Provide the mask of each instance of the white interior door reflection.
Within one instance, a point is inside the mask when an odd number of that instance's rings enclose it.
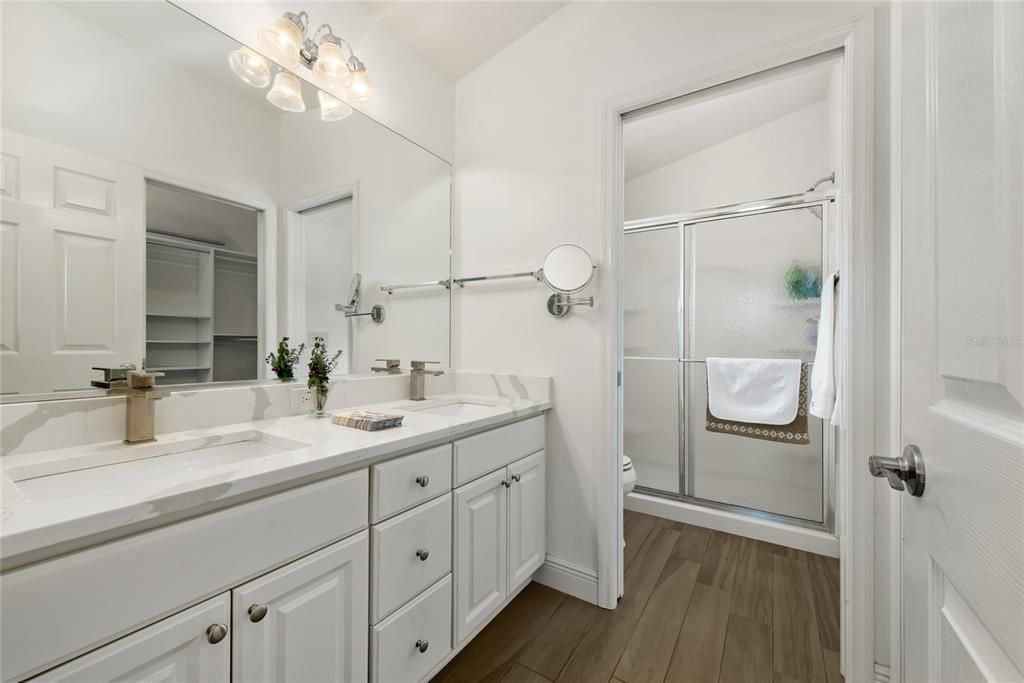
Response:
[[[336,309],[335,304],[347,303],[349,286],[355,271],[355,235],[352,197],[345,198],[302,211],[299,222],[302,239],[302,279],[304,290],[304,320],[302,341],[306,342],[307,350],[312,346],[314,336],[322,336],[331,352],[341,350],[342,354],[334,375],[349,374],[353,348],[352,319],[346,318],[344,312]]]

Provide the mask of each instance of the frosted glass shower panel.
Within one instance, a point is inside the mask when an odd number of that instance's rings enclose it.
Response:
[[[643,359],[629,358],[624,361],[623,385],[624,397],[624,453],[632,459],[639,486],[675,494],[679,493],[680,478],[679,437],[679,379],[678,364],[675,359]]]
[[[626,233],[624,238],[623,325],[623,351],[625,357],[677,358],[679,351],[680,279],[681,250],[679,226],[660,229]]]
[[[822,266],[822,228],[821,205],[817,205],[687,224],[688,357],[702,359],[709,356],[813,359],[820,302],[820,281]],[[823,441],[820,419],[810,418],[811,445],[794,445],[708,432],[704,429],[707,406],[706,367],[702,364],[683,365],[687,391],[686,424],[688,428],[686,493],[695,497],[818,522],[823,521]]]

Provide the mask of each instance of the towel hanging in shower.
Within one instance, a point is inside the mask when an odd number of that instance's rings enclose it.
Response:
[[[709,407],[706,416],[706,431],[728,434],[750,438],[800,445],[811,444],[808,428],[808,369],[806,364],[802,364],[800,369],[799,392],[796,415],[792,422],[783,425],[763,424],[725,420],[714,416]]]
[[[837,405],[837,394],[835,378],[835,326],[837,315],[836,287],[840,276],[837,271],[826,279],[822,291],[821,304],[815,360],[811,378],[811,389],[810,414],[828,421],[833,425],[838,425],[840,411]]]

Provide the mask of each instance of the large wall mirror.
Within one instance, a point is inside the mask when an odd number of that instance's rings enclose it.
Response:
[[[366,374],[377,357],[450,362],[450,164],[272,63],[256,64],[257,77],[244,81],[228,62],[249,57],[239,44],[171,4],[160,2],[84,2],[3,3],[0,210],[0,391],[6,401],[80,396],[100,374],[92,369],[129,363],[165,373],[161,384],[193,386],[219,382],[266,381],[273,377],[264,359],[283,335],[296,345],[323,336],[331,350],[343,350],[339,374]],[[351,306],[356,282],[358,309]]]

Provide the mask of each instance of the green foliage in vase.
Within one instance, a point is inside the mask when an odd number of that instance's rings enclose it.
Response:
[[[305,348],[305,343],[301,344],[296,348],[290,348],[289,343],[289,337],[283,337],[279,343],[276,352],[270,353],[266,358],[266,362],[270,364],[272,369],[279,379],[289,379],[294,377],[294,368]]]
[[[327,386],[332,372],[335,368],[342,353],[341,349],[331,357],[323,337],[314,337],[314,342],[308,364],[309,369],[307,383],[308,388],[315,389]]]

